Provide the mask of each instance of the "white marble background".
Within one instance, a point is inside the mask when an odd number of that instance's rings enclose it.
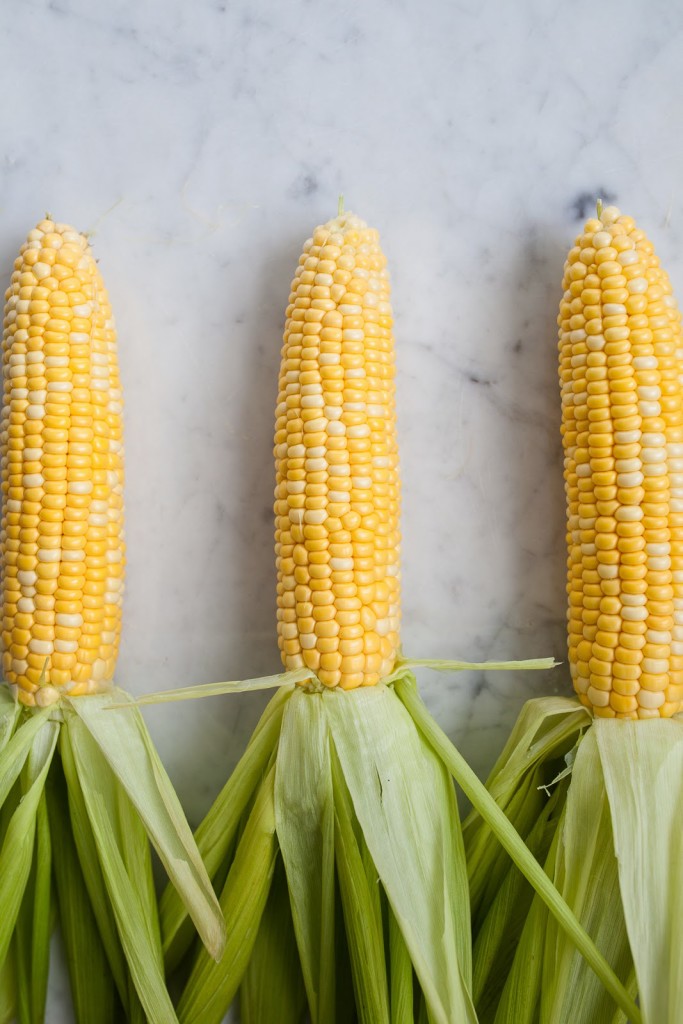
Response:
[[[304,238],[336,210],[337,197],[380,228],[393,272],[404,493],[404,647],[409,654],[476,659],[564,654],[563,509],[554,323],[564,254],[598,194],[618,203],[648,229],[683,294],[682,11],[666,0],[573,3],[382,0],[362,3],[297,0],[129,0],[108,4],[76,0],[28,0],[0,5],[0,263],[6,276],[24,234],[45,211],[91,231],[117,317],[126,405],[129,574],[119,683],[136,692],[275,671],[271,434],[281,331],[288,287]],[[197,823],[237,759],[267,698],[259,694],[149,710],[148,722],[193,822]],[[566,672],[424,677],[426,702],[479,771],[486,772],[525,698],[545,692],[568,692]],[[71,1020],[58,977],[47,1017],[51,1023]]]

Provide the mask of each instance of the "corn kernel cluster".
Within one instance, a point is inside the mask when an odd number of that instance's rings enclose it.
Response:
[[[7,681],[18,686],[19,698],[28,705],[41,702],[43,686],[77,695],[104,689],[113,676],[120,632],[124,565],[122,407],[114,325],[106,291],[86,238],[68,226],[44,219],[29,235],[15,263],[5,303],[3,345],[3,403],[0,433],[2,491],[2,518],[0,530],[3,674]]]
[[[683,695],[683,341],[680,316],[669,282],[648,240],[630,219],[611,206],[586,224],[566,262],[559,322],[560,372],[568,522],[569,659],[575,689],[582,702],[600,716],[630,718],[668,717],[682,709]]]
[[[276,484],[275,499],[279,645],[286,668],[309,667],[323,685],[348,689],[375,684],[392,671],[398,650],[400,609],[399,528],[399,485],[395,406],[395,365],[388,274],[376,231],[349,213],[319,227],[305,245],[293,283],[286,316],[275,431]]]

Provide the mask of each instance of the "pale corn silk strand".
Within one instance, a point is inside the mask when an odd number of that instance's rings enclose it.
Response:
[[[29,706],[52,703],[63,693],[73,696],[107,690],[113,676],[120,636],[124,568],[122,398],[117,357],[116,334],[106,289],[86,238],[70,226],[45,219],[30,232],[16,260],[5,302],[3,344],[3,402],[0,436],[2,488],[2,519],[0,531],[0,584],[3,604],[2,663],[4,679],[15,686],[20,701]]]
[[[615,207],[608,207],[588,222],[567,257],[563,283],[564,293],[558,318],[568,545],[568,646],[573,685],[582,703],[600,717],[639,718],[670,717],[683,707],[683,401],[681,379],[683,344],[680,315],[668,278],[644,233]]]
[[[283,663],[290,670],[308,668],[324,686],[348,689],[376,684],[392,672],[399,650],[400,590],[399,480],[396,426],[394,345],[388,273],[377,232],[351,213],[341,213],[307,240],[292,284],[284,334],[275,431],[276,486],[275,497],[275,535],[277,564],[278,636]]]

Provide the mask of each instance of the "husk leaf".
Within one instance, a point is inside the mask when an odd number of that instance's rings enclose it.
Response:
[[[263,776],[278,739],[285,704],[291,691],[282,688],[276,693],[267,705],[243,755],[195,833],[195,840],[209,877],[215,884],[217,871],[223,867],[233,844],[243,814]],[[169,883],[162,894],[159,911],[166,967],[168,971],[173,970],[190,947],[194,934],[186,908],[176,888]]]
[[[348,693],[331,691],[322,694],[334,743],[362,832],[407,946],[435,1022],[476,1021],[468,990],[471,963],[466,948],[469,938],[469,905],[463,852],[455,837],[461,832],[458,819],[453,820],[454,806],[452,787],[443,768],[422,738],[392,689],[382,685]]]
[[[554,881],[556,886],[617,975],[627,984],[631,960],[620,896],[617,868],[609,811],[594,728],[590,729],[580,743],[574,765],[559,837]],[[541,1010],[541,1020],[550,1024],[571,1024],[584,1020],[597,1024],[610,1024],[615,1010],[614,1002],[564,931],[552,920],[546,932]]]
[[[35,739],[40,731],[47,724],[49,717],[49,709],[43,709],[25,719],[6,742],[0,754],[0,807],[4,803],[12,787],[20,775]],[[7,726],[10,719],[6,719]]]
[[[0,855],[0,964],[5,960],[31,870],[38,809],[57,741],[59,726],[42,715],[37,725],[30,729],[31,721],[18,731],[0,756],[0,760],[12,750],[16,739],[21,738],[20,755],[24,753],[25,737],[20,737],[25,728],[28,732],[31,742],[23,757],[30,757],[31,764],[21,801],[13,812],[5,834]]]
[[[334,804],[330,761],[329,730],[321,693],[293,692],[286,704],[278,749],[275,785],[275,813],[278,839],[286,872],[301,964],[313,1024],[333,1024],[335,999],[334,940],[335,919],[334,874],[335,869]]]
[[[21,705],[11,695],[7,687],[0,685],[0,752],[3,750],[13,733],[20,715]]]
[[[310,679],[312,674],[310,670],[298,669],[291,671],[263,677],[196,685],[148,694],[136,699],[131,698],[127,701],[114,701],[111,705],[112,710],[133,705],[142,706],[203,698],[241,692],[247,692],[284,687],[291,689],[296,684]]]
[[[638,982],[639,997],[645,1024],[679,1024],[683,1002],[683,837],[680,812],[683,807],[683,720],[656,719],[647,721],[595,721],[594,729],[609,802],[623,909]]]
[[[15,927],[14,941],[17,976],[17,1009],[20,1024],[41,1024],[44,1019],[49,968],[49,950],[51,927],[51,876],[52,854],[46,798],[44,791],[39,800],[36,818],[36,831],[31,872]],[[26,782],[27,787],[34,781],[30,754]]]
[[[54,874],[59,908],[60,927],[65,949],[76,1024],[91,1024],[95,1020],[101,1024],[115,1024],[121,1013],[113,978],[91,905],[87,887],[80,865],[71,825],[65,779],[56,758],[47,783],[47,803],[52,841]]]
[[[249,962],[269,893],[278,850],[275,827],[274,793],[275,767],[268,772],[257,794],[220,898],[220,905],[229,927],[226,946],[220,963],[214,963],[204,948],[199,949],[178,1006],[178,1017],[182,1024],[219,1024],[236,993]]]
[[[60,751],[67,792],[71,829],[91,907],[119,995],[129,1020],[137,1022],[144,1021],[144,1014],[131,976],[127,967],[125,954],[120,940],[116,921],[100,864],[98,849],[79,778],[68,728],[62,728],[60,736]],[[113,804],[114,798],[114,776],[109,772],[99,780],[100,786],[105,787]]]
[[[409,952],[402,935],[397,921],[389,906],[388,911],[388,926],[391,1024],[414,1024],[414,1016],[413,1005],[414,1000],[413,985],[413,971]]]
[[[398,680],[396,690],[417,725],[496,837],[548,907],[551,913],[567,933],[618,1004],[635,1024],[641,1021],[640,1011],[607,961],[560,895],[491,795],[431,716],[420,699],[415,686],[406,680]]]
[[[119,782],[110,770],[100,747],[80,717],[72,716],[68,723],[69,741],[95,841],[105,883],[129,970],[141,1003],[151,1024],[172,1024],[176,1017],[165,983],[156,927],[149,919],[146,880],[133,877],[128,872],[126,861],[131,855],[123,852],[127,843],[136,841],[134,837],[123,840],[117,813],[121,798],[118,792]],[[97,698],[81,698],[81,704]],[[135,855],[132,859],[139,864],[140,856]],[[142,841],[148,842],[143,834]]]
[[[390,1024],[388,983],[385,958],[381,912],[377,884],[373,892],[368,876],[362,844],[354,827],[354,815],[353,806],[336,752],[332,749],[332,776],[334,795],[335,855],[358,1014],[360,1024]]]
[[[240,991],[241,1024],[263,1024],[268,1021],[284,1024],[300,1024],[306,1004],[306,996],[293,925],[287,880],[282,862],[279,857],[254,947]]]
[[[139,710],[134,707],[111,711],[112,695],[73,698],[69,703],[76,715],[69,718],[68,727],[72,728],[74,722],[80,721],[90,734],[141,817],[150,838],[169,876],[181,895],[204,943],[214,958],[219,958],[224,947],[225,927],[217,900],[179,801],[151,740]],[[123,691],[114,691],[114,700],[126,700]]]

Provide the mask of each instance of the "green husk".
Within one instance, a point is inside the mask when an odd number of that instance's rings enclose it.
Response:
[[[402,657],[397,660],[393,675],[402,674],[407,670],[423,667],[438,671],[453,672],[466,670],[489,671],[514,671],[547,670],[556,667],[560,664],[553,658],[533,659],[517,661],[490,661],[478,663],[459,660],[425,659],[417,659]]]
[[[73,716],[68,723],[68,738],[92,829],[106,887],[130,973],[144,1011],[152,1024],[170,1024],[176,1017],[165,983],[160,945],[155,925],[150,921],[146,878],[133,877],[128,872],[126,859],[138,864],[145,854],[131,853],[130,844],[142,842],[146,847],[147,839],[143,831],[123,839],[117,811],[125,797],[117,778],[108,768],[103,752],[80,717]]]
[[[96,1020],[101,1024],[115,1024],[123,1012],[118,1000],[113,976],[91,905],[86,882],[81,869],[70,819],[65,779],[56,759],[48,781],[48,810],[53,853],[54,876],[58,899],[60,926],[66,954],[76,1024],[91,1024]],[[94,862],[95,869],[99,872],[99,866]]]
[[[632,1020],[634,1024],[640,1024],[641,1014],[633,999],[607,961],[525,845],[504,813],[424,707],[413,684],[405,680],[397,680],[396,690],[415,721],[481,816],[515,863],[547,905],[551,913],[571,939],[616,1002]]]
[[[5,960],[12,937],[31,869],[38,810],[46,779],[57,741],[58,727],[42,716],[37,725],[28,730],[30,743],[22,735],[26,727],[19,729],[0,756],[0,763],[16,748],[19,752],[19,757],[30,758],[31,763],[21,801],[13,812],[6,831],[0,853],[0,905],[2,912],[0,919],[0,964]],[[18,772],[15,764],[10,764],[5,770],[16,778],[23,765],[23,761]]]
[[[334,749],[331,757],[334,798],[335,853],[346,932],[348,939],[356,1003],[360,1024],[390,1024],[388,982],[385,959],[381,911],[377,885],[374,891],[368,877],[362,833],[358,836],[354,827],[353,807],[336,752]]]
[[[18,702],[13,699],[8,689],[5,687],[0,686],[0,752],[2,752],[13,733],[19,718],[21,708]]]
[[[16,975],[11,951],[0,968],[0,1024],[10,1024],[15,1018],[16,994]]]
[[[683,992],[683,834],[681,828],[681,809],[683,805],[683,720],[675,719],[642,721],[595,721],[593,728],[609,802],[623,909],[637,977],[640,1003],[646,1024],[676,1024],[680,1021]]]
[[[275,788],[275,812],[277,832],[288,881],[293,918],[310,1011],[313,1024],[323,1024],[334,1021],[335,989],[334,950],[335,904],[334,886],[335,854],[334,802],[330,758],[329,730],[321,693],[309,694],[299,690],[291,694],[286,704],[278,748]]]
[[[39,800],[36,818],[36,833],[31,872],[16,924],[14,937],[17,978],[17,1013],[20,1024],[40,1024],[44,1021],[49,965],[49,948],[51,928],[51,873],[52,855],[46,797],[44,791]],[[27,786],[31,781],[32,759],[30,755],[27,773]]]
[[[388,913],[388,927],[391,1024],[414,1024],[414,1016],[413,1005],[414,998],[413,987],[413,971],[409,952],[400,930],[398,923],[389,906]]]
[[[60,736],[60,752],[68,796],[69,813],[72,833],[87,890],[89,901],[121,1001],[130,1020],[144,1020],[144,1016],[135,987],[127,967],[125,954],[120,940],[115,917],[107,889],[91,822],[79,779],[68,730],[62,728]],[[71,899],[71,894],[67,892],[59,896],[62,901]]]
[[[217,873],[226,860],[237,833],[241,818],[261,779],[278,740],[285,705],[291,693],[291,688],[283,687],[276,693],[267,706],[252,736],[246,751],[195,833],[195,840],[209,877],[214,881]],[[178,890],[170,882],[164,891],[159,904],[159,911],[167,971],[174,970],[191,945],[194,936],[186,907]]]
[[[157,692],[126,701],[113,702],[110,707],[112,711],[132,705],[141,706],[203,698],[233,693],[255,691],[265,689],[292,687],[311,678],[312,674],[308,669],[298,669],[292,671],[250,679],[203,684]]]
[[[424,741],[392,689],[381,685],[347,694],[330,691],[323,694],[332,736],[362,833],[399,925],[435,1023],[476,1020],[468,991],[471,963],[469,949],[469,906],[464,859],[452,787],[441,764]]]
[[[276,866],[270,891],[252,954],[240,990],[241,1024],[261,1024],[271,1021],[281,1024],[300,1024],[306,1004],[306,995],[293,925],[286,874],[280,857]]]
[[[274,785],[275,769],[271,768],[259,789],[220,898],[220,906],[229,925],[227,943],[220,963],[214,963],[203,946],[198,952],[178,1005],[178,1016],[181,1024],[219,1024],[241,982],[251,955],[270,889],[278,849],[275,832]]]
[[[214,958],[220,957],[225,942],[225,928],[218,904],[177,796],[157,754],[138,709],[111,710],[111,696],[72,699],[67,702],[76,714],[68,717],[67,726],[77,737],[83,734],[77,723],[82,723],[140,815],[146,830],[171,880],[182,895],[203,942]],[[123,691],[115,691],[115,699],[126,700]]]
[[[579,745],[559,835],[554,883],[625,986],[632,966],[621,901],[609,810],[594,729],[590,729]],[[615,1011],[613,1000],[556,923],[552,921],[547,928],[543,967],[542,1020],[560,1024],[572,1024],[580,1020],[609,1024]]]
[[[0,806],[3,805],[12,787],[20,775],[35,739],[40,731],[46,724],[49,718],[49,711],[45,709],[32,715],[23,721],[21,725],[7,741],[0,753]]]

